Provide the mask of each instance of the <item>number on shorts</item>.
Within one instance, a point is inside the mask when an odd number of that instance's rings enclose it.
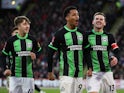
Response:
[[[82,88],[82,84],[81,84],[78,86],[79,90],[79,92]]]
[[[110,85],[109,88],[110,86],[110,91],[114,91],[114,85]]]
[[[33,93],[33,89],[29,89],[28,93]]]

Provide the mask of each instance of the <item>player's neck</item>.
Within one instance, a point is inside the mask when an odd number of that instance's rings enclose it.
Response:
[[[23,37],[27,34],[25,33],[19,33],[21,32],[17,33],[19,34],[19,36]]]
[[[103,32],[103,28],[95,28],[94,26],[94,31],[97,32]]]
[[[69,24],[66,24],[66,27],[70,29],[75,29],[76,27]]]

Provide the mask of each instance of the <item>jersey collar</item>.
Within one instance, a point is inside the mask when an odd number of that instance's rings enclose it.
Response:
[[[77,27],[74,28],[76,29],[71,30],[73,29],[69,29],[65,24],[64,28],[68,31],[73,32],[77,31]]]
[[[92,28],[92,32],[97,35],[99,35],[103,34],[104,31],[98,32],[93,29]]]
[[[29,36],[28,35],[27,33],[24,37],[19,36],[19,34],[17,34],[17,37],[20,39],[25,39]]]

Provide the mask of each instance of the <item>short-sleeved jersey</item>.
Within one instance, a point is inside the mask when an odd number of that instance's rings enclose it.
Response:
[[[118,46],[115,41],[115,40],[112,34],[108,33],[103,31],[104,32],[95,32],[93,29],[92,32],[91,31],[88,35],[88,40],[87,40],[89,44],[90,48],[89,47],[90,51],[92,64],[92,67],[93,71],[97,72],[101,71],[104,72],[111,71],[110,63],[109,52],[112,50],[113,51],[118,48]]]
[[[83,34],[81,30],[76,28],[72,30],[71,30],[65,26],[63,27],[56,32],[52,39],[51,44],[50,42],[49,47],[53,49],[54,50],[58,51],[59,53],[60,59],[59,57],[60,61],[60,76],[64,76],[62,75],[66,76],[77,77],[82,77],[83,75],[83,54],[82,50],[83,38]]]
[[[28,34],[25,35],[25,37],[20,37],[18,34],[14,36],[10,38],[9,38],[3,50],[2,51],[3,54],[7,56],[11,56],[11,68],[10,68],[12,72],[12,76],[21,77],[33,77],[32,66],[32,62],[33,60],[31,59],[30,52],[34,52],[35,53],[39,51],[41,51],[41,47],[40,46],[34,38]]]

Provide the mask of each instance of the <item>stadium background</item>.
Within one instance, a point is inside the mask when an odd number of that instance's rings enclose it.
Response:
[[[59,76],[58,78],[59,72],[59,67],[58,56],[54,54],[54,65],[53,63],[54,68],[54,72],[56,77],[56,81],[52,82],[48,80],[47,79],[47,50],[46,48],[50,38],[57,29],[62,26],[65,22],[62,15],[64,8],[69,5],[74,5],[78,7],[80,15],[80,22],[79,27],[80,27],[85,31],[90,31],[92,28],[92,17],[94,13],[100,11],[105,13],[106,15],[107,25],[105,28],[105,30],[113,34],[114,34],[121,51],[121,55],[119,64],[116,66],[112,68],[114,73],[114,76],[118,90],[119,88],[124,89],[124,38],[124,0],[0,0],[0,55],[1,55],[1,51],[6,41],[10,35],[10,32],[14,25],[13,20],[16,16],[21,15],[26,15],[31,21],[31,27],[30,34],[32,34],[40,43],[42,47],[43,45],[43,51],[41,55],[36,61],[33,66],[34,70],[35,82],[36,83],[40,86],[47,87],[58,87],[59,83]],[[0,68],[0,87],[5,86],[6,82],[6,77],[2,74],[4,69]],[[2,57],[0,56],[0,62],[2,61]],[[0,93],[2,93],[1,90],[0,88]]]

